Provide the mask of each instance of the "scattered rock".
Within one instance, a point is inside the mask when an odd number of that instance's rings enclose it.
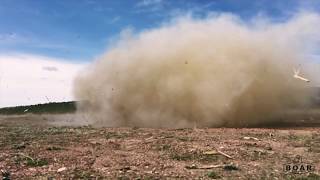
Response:
[[[259,139],[254,137],[243,137],[243,139],[248,140],[254,140],[259,141]]]
[[[188,169],[198,169],[198,166],[194,164],[190,165],[186,165],[185,168]]]
[[[63,168],[60,168],[56,171],[59,173],[64,171],[68,168],[64,167],[61,167]]]

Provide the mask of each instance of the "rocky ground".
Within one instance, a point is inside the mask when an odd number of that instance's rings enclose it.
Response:
[[[10,176],[3,171],[3,176],[13,179],[139,179],[314,179],[320,179],[320,127],[309,127],[271,128],[267,129],[259,128],[244,128],[176,129],[121,128],[93,128],[89,126],[74,127],[64,119],[65,123],[59,126],[48,116],[2,116],[0,120],[0,170],[9,172]],[[301,171],[294,172],[285,170],[286,165],[297,165]],[[313,168],[309,171],[301,169],[301,166]]]

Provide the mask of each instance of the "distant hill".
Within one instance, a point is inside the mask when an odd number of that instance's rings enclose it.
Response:
[[[75,101],[72,101],[68,102],[55,102],[43,104],[32,105],[24,106],[8,107],[4,108],[0,108],[0,114],[4,115],[23,114],[32,113],[36,114],[55,113],[72,113],[76,111],[76,103]]]

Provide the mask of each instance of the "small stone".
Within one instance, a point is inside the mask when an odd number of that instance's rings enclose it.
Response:
[[[214,155],[219,153],[215,150],[210,150],[212,151],[207,151],[202,154],[209,155]]]
[[[65,167],[61,167],[63,168],[60,168],[56,171],[58,172],[62,172],[66,170],[68,168]]]
[[[36,171],[36,169],[34,168],[30,168],[27,170],[32,171]]]

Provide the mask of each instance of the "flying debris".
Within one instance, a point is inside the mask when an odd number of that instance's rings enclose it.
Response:
[[[45,97],[49,104],[51,102],[49,98],[46,96]]]
[[[299,75],[300,71],[300,69],[295,70],[297,69],[293,69],[294,73],[293,77],[300,80],[307,82],[310,82],[310,80]]]

